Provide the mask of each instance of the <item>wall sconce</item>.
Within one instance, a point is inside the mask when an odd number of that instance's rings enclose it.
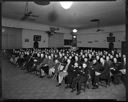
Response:
[[[3,27],[2,30],[3,34],[5,31],[5,29]]]

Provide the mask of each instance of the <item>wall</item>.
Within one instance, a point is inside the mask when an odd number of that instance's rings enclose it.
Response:
[[[72,35],[70,33],[66,33],[65,35],[64,33],[64,39],[67,39],[72,40]],[[64,45],[64,47],[72,47],[69,45]]]
[[[72,39],[72,37],[70,33],[72,31],[69,29],[65,29],[67,28],[58,27],[60,28],[58,32],[60,32],[64,33],[64,35],[58,38],[62,40],[56,40],[58,39],[54,36],[51,41],[49,39],[47,34],[43,32],[49,30],[49,26],[47,25],[32,23],[28,22],[24,22],[16,20],[9,19],[7,18],[3,18],[2,16],[2,26],[13,27],[18,28],[22,28],[23,30],[21,36],[22,34],[22,47],[25,48],[29,48],[33,47],[33,35],[37,34],[41,34],[42,38],[42,40],[39,45],[39,47],[52,47],[56,42],[56,48],[57,46],[59,47],[63,45],[63,39]],[[78,47],[89,47],[104,48],[108,48],[107,38],[108,34],[107,32],[115,32],[113,33],[116,38],[116,42],[114,44],[116,49],[117,48],[121,48],[121,41],[124,41],[125,39],[125,25],[116,25],[118,26],[101,27],[101,29],[105,29],[103,30],[105,31],[96,33],[96,28],[91,29],[87,29],[79,30],[78,29],[77,42]],[[28,43],[26,43],[24,42],[25,38],[29,38],[30,42]],[[93,42],[91,43],[87,43],[91,41]],[[43,40],[46,39],[46,42]]]
[[[33,48],[33,42],[34,44],[33,37],[35,35],[41,35],[41,41],[39,41],[39,48],[48,47],[48,36],[45,32],[38,30],[37,30],[23,29],[22,34],[22,48]],[[25,39],[29,39],[29,42],[25,42]]]
[[[25,48],[32,48],[33,46],[33,35],[36,35],[37,34],[42,36],[41,42],[39,42],[39,47],[52,47],[54,43],[55,45],[55,47],[63,47],[64,45],[64,36],[65,34],[67,35],[69,34],[71,30],[69,29],[64,28],[60,27],[59,26],[59,30],[57,32],[65,33],[63,34],[61,34],[58,39],[56,36],[52,37],[52,40],[49,40],[48,34],[45,33],[45,31],[49,31],[49,27],[51,26],[40,24],[32,23],[25,21],[23,23],[23,21],[11,19],[2,17],[2,26],[13,27],[17,28],[21,28],[23,29],[22,34],[22,47]],[[26,37],[27,38],[29,38],[29,42],[25,42]]]
[[[29,29],[36,30],[40,30],[45,31],[49,30],[49,28],[50,26],[42,24],[32,23],[25,21],[16,20],[2,17],[2,26],[12,27],[19,28]],[[59,32],[66,33],[70,33],[71,30],[66,28],[59,27],[58,33]]]
[[[2,49],[17,49],[22,48],[22,29],[20,28],[4,27],[2,27]]]
[[[51,36],[49,36],[49,47],[64,47],[64,34],[59,34],[57,33]]]
[[[125,25],[117,25],[119,26],[114,26],[104,27],[100,28],[105,30],[101,32],[96,32],[97,28],[89,29],[87,29],[79,30],[77,37],[77,43],[78,47],[87,47],[102,48],[108,48],[108,46],[107,37],[109,36],[109,32],[112,32],[115,37],[114,47],[117,48],[121,48],[121,42],[124,41],[125,41]]]

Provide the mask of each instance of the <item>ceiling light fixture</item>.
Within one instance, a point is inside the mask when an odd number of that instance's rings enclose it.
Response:
[[[61,6],[65,9],[68,9],[72,6],[73,2],[69,1],[67,2],[60,2]]]
[[[77,31],[77,29],[73,29],[73,33],[76,33]]]

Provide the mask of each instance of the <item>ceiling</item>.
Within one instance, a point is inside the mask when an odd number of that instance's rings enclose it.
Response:
[[[46,6],[44,6],[38,5],[33,2],[29,2],[29,6],[28,4],[29,10],[32,10],[33,14],[37,15],[40,17],[36,18],[36,21],[30,21],[32,22],[50,25],[53,26],[63,27],[71,29],[75,28],[80,29],[85,29],[90,28],[97,27],[97,23],[95,22],[90,22],[91,19],[100,19],[100,26],[121,25],[120,24],[125,24],[125,0],[118,0],[114,1],[99,1],[91,2],[93,1],[88,2],[83,1],[79,2],[74,2],[70,9],[67,10],[63,9],[59,3],[60,2],[50,2],[50,4]],[[2,5],[2,16],[5,17],[9,18],[16,19],[20,20],[24,14],[26,2],[16,2],[12,1],[14,2],[4,2]]]

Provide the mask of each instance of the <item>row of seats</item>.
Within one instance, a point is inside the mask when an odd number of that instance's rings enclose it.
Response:
[[[116,52],[118,51],[107,51],[105,50],[101,51],[89,50],[91,49],[73,51],[70,49],[66,49],[62,48],[64,49],[13,49],[10,54],[9,52],[10,58],[10,62],[14,64],[19,68],[28,72],[32,72],[34,73],[41,78],[47,77],[55,80],[58,82],[57,87],[61,86],[63,81],[65,82],[66,86],[65,88],[71,88],[71,92],[77,91],[76,95],[79,95],[83,89],[89,88],[96,89],[101,85],[105,85],[105,87],[109,86],[110,84],[111,83],[116,84],[120,84],[125,76],[126,74],[126,55],[119,53]],[[105,84],[102,83],[106,82],[105,83]]]

